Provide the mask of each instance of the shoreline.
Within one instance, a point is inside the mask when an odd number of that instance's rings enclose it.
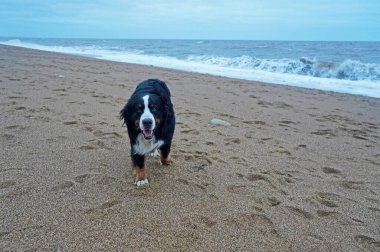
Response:
[[[211,65],[205,64],[201,62],[183,61],[175,58],[161,59],[157,62],[157,58],[153,55],[130,55],[130,60],[125,60],[125,58],[104,52],[89,52],[79,51],[72,49],[71,53],[66,52],[52,48],[46,49],[43,45],[33,44],[28,47],[22,47],[22,45],[4,45],[7,46],[14,46],[27,49],[40,50],[46,52],[52,52],[88,58],[130,64],[138,64],[136,65],[155,67],[177,71],[181,71],[198,74],[206,74],[219,77],[236,79],[240,80],[275,84],[280,85],[312,89],[330,92],[365,96],[375,98],[380,98],[380,94],[377,88],[380,83],[379,81],[359,80],[355,81],[346,79],[319,77],[310,76],[301,74],[274,72],[255,69],[233,68],[227,66]]]
[[[380,102],[378,98],[255,82],[180,71],[0,45],[0,110],[1,114],[0,185],[0,215],[3,222],[0,226],[0,250],[73,250],[212,251],[249,251],[253,249],[260,251],[377,251],[379,242],[380,180],[379,160],[380,143]],[[158,78],[166,82],[171,91],[177,121],[172,153],[174,164],[162,168],[154,158],[146,159],[151,183],[147,187],[137,188],[133,185],[127,133],[117,115],[138,83],[149,78]],[[230,122],[230,128],[208,124],[213,117]]]

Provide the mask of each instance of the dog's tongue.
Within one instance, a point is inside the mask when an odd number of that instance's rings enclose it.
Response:
[[[143,135],[144,133],[145,138],[152,138],[153,136],[153,130],[143,130]]]

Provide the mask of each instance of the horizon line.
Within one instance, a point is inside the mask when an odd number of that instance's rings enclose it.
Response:
[[[11,39],[88,39],[118,40],[178,40],[201,41],[265,41],[288,42],[380,42],[380,40],[322,40],[324,39],[319,40],[297,39],[291,40],[293,39],[226,39],[216,38],[218,39],[212,38],[113,38],[91,37],[56,37],[40,36],[36,37],[24,36],[0,36],[0,38]]]

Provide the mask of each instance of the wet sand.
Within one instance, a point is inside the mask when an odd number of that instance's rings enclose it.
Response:
[[[0,241],[0,250],[9,251],[380,251],[380,103],[379,99],[260,83],[130,64],[118,63],[6,46],[0,46]],[[173,165],[163,168],[156,158],[148,158],[150,185],[140,188],[134,186],[129,153],[129,142],[126,130],[119,118],[119,112],[138,83],[149,78],[158,78],[166,82],[172,93],[177,122],[172,151]],[[219,126],[208,123],[214,118],[228,121],[232,126]]]

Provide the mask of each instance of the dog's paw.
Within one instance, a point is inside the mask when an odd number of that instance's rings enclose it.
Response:
[[[166,166],[171,164],[172,162],[171,158],[170,157],[164,158],[161,156],[161,161],[160,159],[161,163],[160,161],[161,165],[162,165]]]
[[[149,156],[154,157],[160,157],[160,152],[156,149],[151,153],[150,152]]]
[[[134,184],[137,186],[142,186],[150,184],[149,183],[148,179],[144,179],[144,180],[135,181]]]

